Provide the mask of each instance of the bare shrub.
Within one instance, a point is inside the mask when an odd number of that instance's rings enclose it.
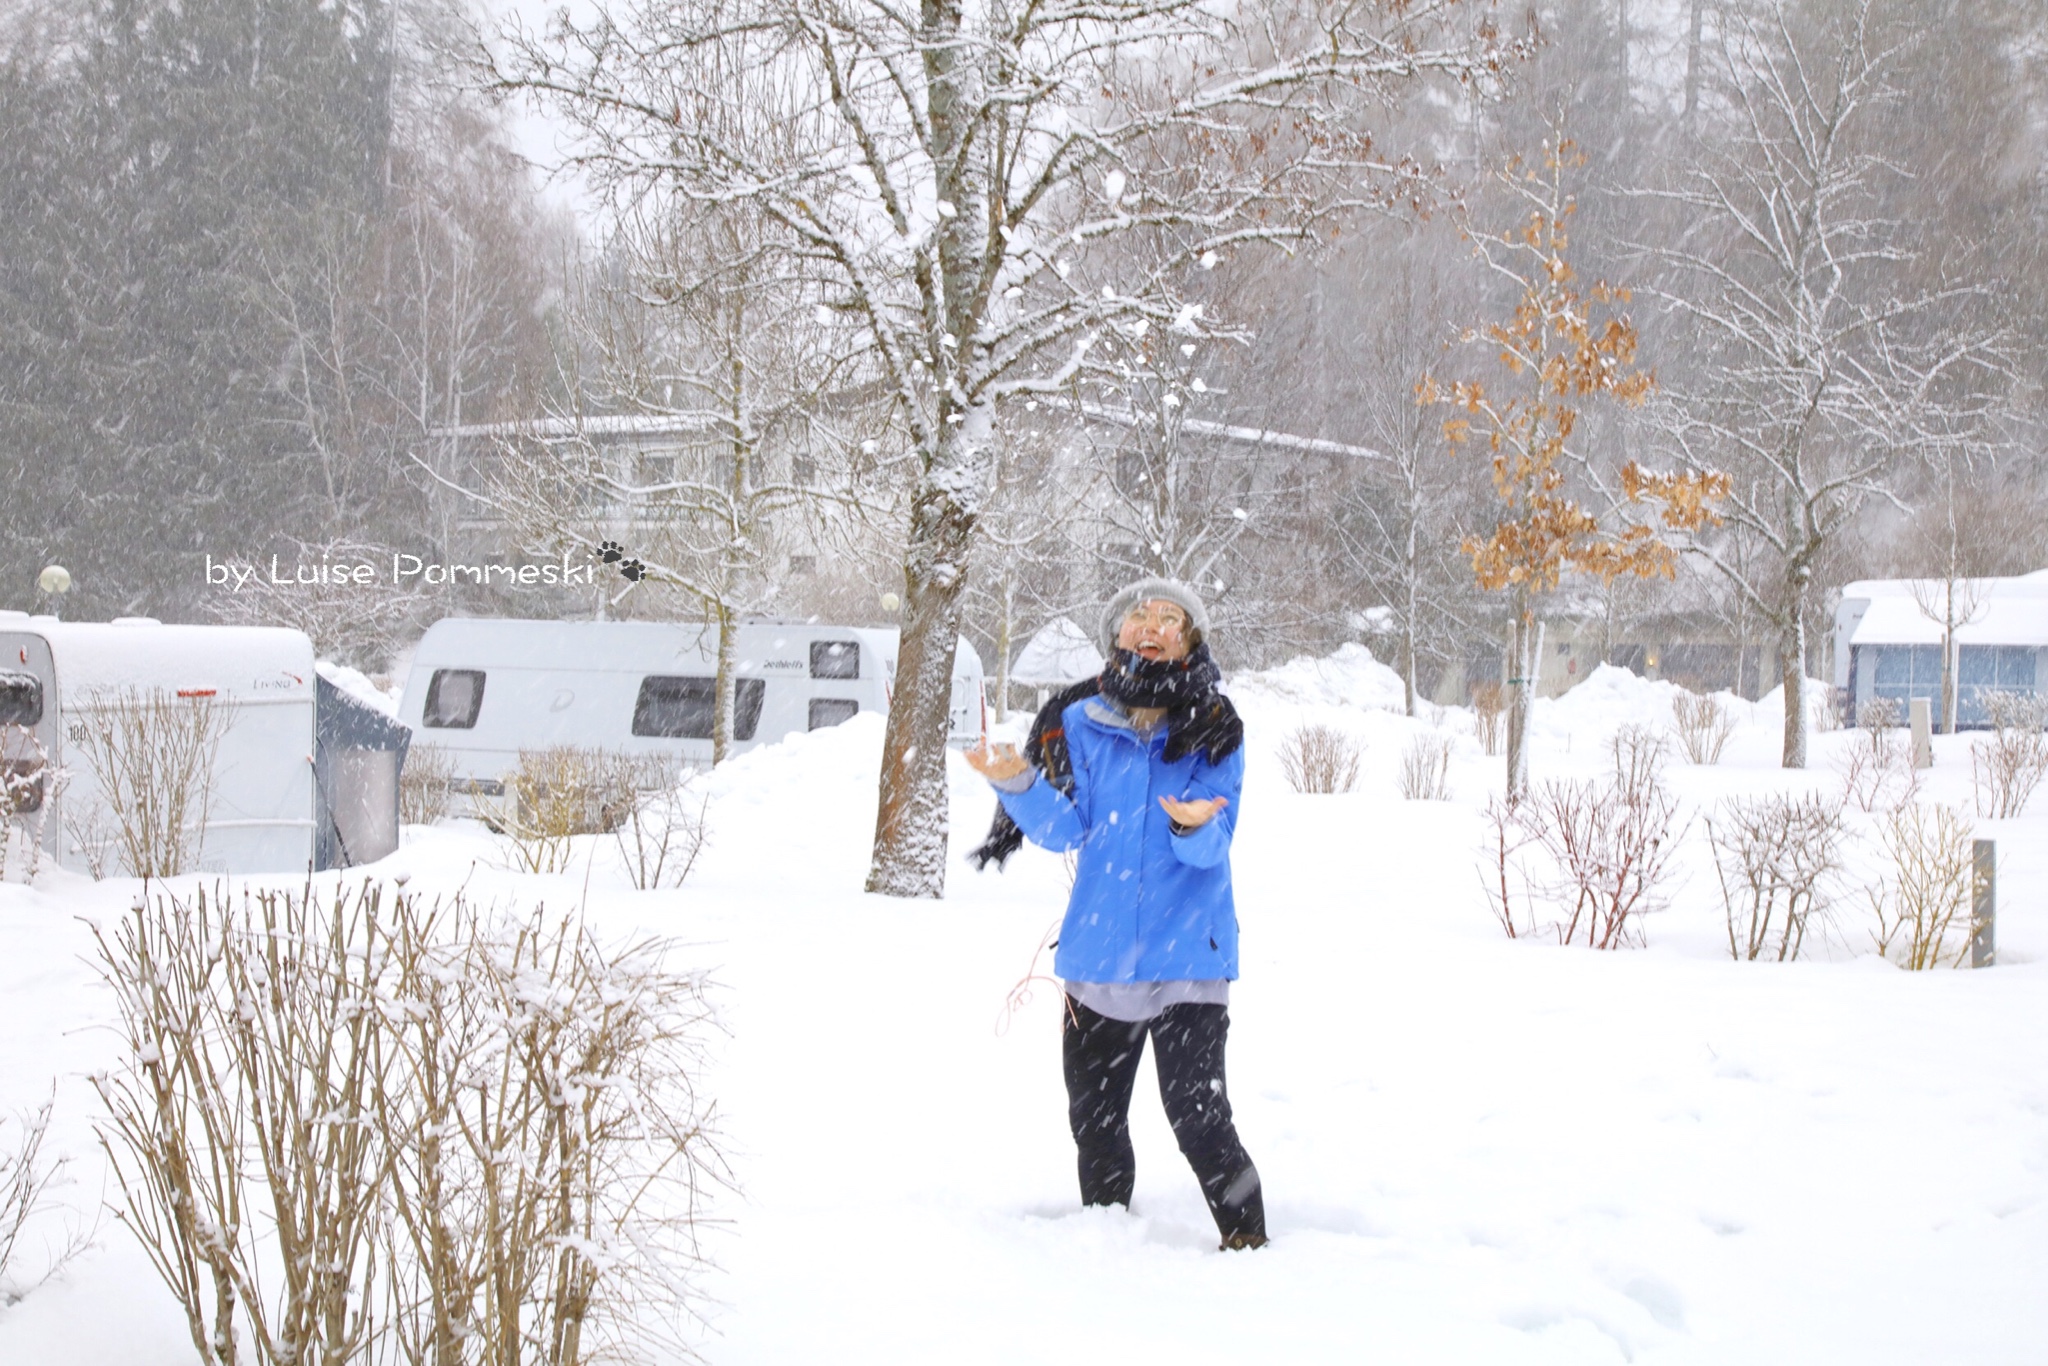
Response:
[[[659,1351],[673,1356],[703,1258],[694,1241],[703,1178],[724,1178],[692,1080],[708,1015],[699,977],[667,968],[658,941],[608,949],[575,919],[476,912],[459,896],[430,903],[369,880],[357,888],[153,897],[97,937],[101,973],[114,990],[133,1061],[95,1080],[109,1114],[100,1131],[122,1196],[121,1215],[183,1308],[204,1366],[232,1366],[245,1342],[261,1366],[362,1360],[576,1366],[608,1353],[649,1356],[626,1340],[668,1327]]]
[[[400,776],[400,803],[401,823],[411,825],[431,825],[446,817],[451,807],[451,786],[454,776],[453,757],[446,749],[414,743],[407,750]]]
[[[63,785],[63,773],[50,763],[48,752],[32,729],[16,724],[0,725],[0,881],[6,877],[17,839],[24,847],[25,879],[32,881],[39,873],[45,826],[52,807]]]
[[[1504,719],[1507,708],[1507,694],[1502,685],[1496,682],[1486,682],[1472,688],[1472,703],[1474,711],[1475,733],[1485,754],[1491,756],[1499,754],[1504,737]]]
[[[319,905],[309,887],[305,894],[245,892],[238,907],[224,890],[140,899],[112,931],[95,926],[101,975],[114,990],[133,1062],[94,1079],[108,1114],[100,1133],[123,1198],[120,1214],[183,1309],[201,1362],[231,1366],[242,1332],[264,1366],[354,1359],[372,1336],[381,1158],[369,1120],[382,1060],[376,1045],[379,966],[367,947],[377,934],[383,899],[336,891],[332,908]]]
[[[1641,763],[1642,751],[1634,751],[1635,759],[1604,782],[1555,781],[1537,786],[1523,802],[1493,802],[1486,812],[1492,834],[1486,879],[1495,914],[1511,938],[1551,935],[1560,944],[1583,942],[1596,949],[1616,949],[1644,942],[1641,921],[1665,905],[1665,882],[1683,827],[1675,827],[1678,805],[1657,779],[1655,767]]]
[[[506,785],[510,801],[503,817],[504,830],[513,840],[515,865],[525,872],[558,873],[568,866],[574,836],[610,832],[637,807],[640,770],[633,759],[613,752],[565,746],[521,751],[516,769]]]
[[[1537,931],[1536,911],[1523,863],[1524,852],[1533,842],[1526,803],[1510,796],[1490,798],[1483,815],[1488,831],[1481,877],[1492,910],[1509,938],[1517,939]],[[1516,907],[1518,893],[1523,906],[1519,915]]]
[[[1341,730],[1327,725],[1311,724],[1298,727],[1289,734],[1279,754],[1283,774],[1296,792],[1322,794],[1348,792],[1355,786],[1362,756],[1360,743]]]
[[[1674,729],[1689,763],[1699,765],[1717,765],[1734,728],[1734,722],[1717,697],[1680,690],[1673,698]]]
[[[1910,971],[1960,965],[1971,947],[1972,827],[1957,811],[1947,805],[1909,803],[1889,812],[1878,834],[1894,871],[1867,891],[1877,924],[1872,936],[1879,953]]]
[[[1448,770],[1454,743],[1451,737],[1434,733],[1413,736],[1403,755],[1399,776],[1400,793],[1407,800],[1449,801]]]
[[[1634,800],[1637,794],[1655,790],[1669,755],[1669,742],[1661,730],[1636,724],[1624,724],[1618,728],[1609,745],[1615,787],[1625,800]]]
[[[0,1119],[0,1306],[16,1303],[52,1276],[89,1244],[89,1237],[74,1220],[66,1225],[55,1241],[45,1240],[39,1263],[32,1272],[23,1268],[24,1235],[57,1211],[48,1193],[61,1183],[68,1158],[47,1159],[43,1152],[54,1108],[54,1085],[51,1098],[33,1111],[16,1117],[17,1136],[10,1141],[6,1136],[7,1121]]]
[[[409,897],[392,935],[393,995],[408,1008],[389,1027],[395,1060],[376,1108],[380,1137],[391,1159],[394,1217],[386,1227],[393,1323],[407,1359],[575,1365],[608,1354],[635,1360],[683,1355],[680,1334],[705,1260],[696,1238],[704,1182],[726,1179],[709,1130],[710,1108],[692,1089],[710,1016],[700,976],[665,967],[666,945],[649,940],[609,950],[581,922],[552,920],[539,908],[525,920],[490,919],[457,900],[423,908]],[[647,1335],[666,1335],[667,1343],[632,1344]]]
[[[1873,751],[1882,747],[1883,737],[1902,723],[1902,710],[1895,699],[1884,697],[1872,697],[1861,703],[1857,713],[1857,724],[1865,732]]]
[[[1913,766],[1909,739],[1902,731],[1880,727],[1865,727],[1868,744],[1855,744],[1844,750],[1834,765],[1843,778],[1843,798],[1867,813],[1911,802],[1919,790],[1921,771]]]
[[[1812,731],[1816,733],[1831,732],[1842,728],[1844,721],[1844,704],[1839,690],[1828,685],[1809,690],[1807,702]]]
[[[1978,816],[1999,820],[2020,815],[2031,796],[2048,773],[2048,699],[2002,691],[1990,693],[1985,700],[1992,728],[1990,736],[1973,741],[1971,750],[1973,783]]]
[[[708,796],[693,798],[686,784],[665,784],[658,789],[638,788],[630,810],[612,829],[630,880],[641,891],[681,886],[708,840],[707,812]]]
[[[180,697],[161,689],[92,695],[86,702],[88,722],[72,736],[112,818],[112,831],[102,832],[82,823],[78,832],[81,842],[109,839],[127,875],[171,877],[194,867],[201,855],[205,826],[212,805],[218,747],[232,720],[232,708],[211,695]]]
[[[1826,924],[1830,901],[1843,867],[1843,802],[1811,794],[1771,794],[1750,800],[1733,799],[1706,822],[1724,902],[1731,955],[1736,960],[1791,960],[1799,958],[1809,930]]]

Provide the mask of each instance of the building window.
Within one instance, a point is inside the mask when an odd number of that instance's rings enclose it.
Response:
[[[789,572],[794,575],[810,575],[815,574],[817,566],[816,556],[807,554],[792,554],[789,558]]]
[[[808,728],[813,731],[838,725],[856,715],[859,710],[858,702],[851,699],[830,699],[820,698],[809,701]]]
[[[839,680],[855,680],[859,678],[859,647],[856,641],[826,641],[813,641],[810,646],[810,677],[814,679]]]
[[[653,738],[712,739],[714,726],[716,679],[711,677],[649,676],[644,678],[636,701],[632,725],[632,735]],[[733,740],[751,741],[756,732],[765,694],[765,680],[745,678],[735,680]]]
[[[431,676],[425,701],[422,722],[426,728],[469,729],[476,725],[487,676],[481,670],[439,669]]]
[[[1916,698],[1929,699],[1938,722],[1940,713],[1941,651],[1939,645],[1880,645],[1863,647],[1871,658],[1873,677],[1871,696],[1890,700],[1897,704],[1901,720],[1910,714],[1910,702]]]
[[[1958,722],[1964,727],[1987,727],[1991,721],[1988,703],[1989,695],[1998,692],[2032,695],[2036,692],[2036,650],[2026,646],[1983,646],[1959,645],[1958,650]]]
[[[815,459],[809,456],[800,455],[792,457],[791,477],[793,483],[807,485],[815,482],[817,475],[817,468]]]
[[[639,480],[644,485],[658,485],[671,483],[676,479],[677,457],[673,451],[657,450],[642,453],[639,457]]]

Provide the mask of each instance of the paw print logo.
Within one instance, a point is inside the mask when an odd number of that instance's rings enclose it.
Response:
[[[618,564],[624,557],[624,550],[620,543],[610,540],[605,540],[600,543],[597,552],[598,558],[605,564]]]
[[[646,578],[647,570],[643,563],[637,559],[629,559],[620,564],[619,571],[624,578],[631,582],[638,582]]]

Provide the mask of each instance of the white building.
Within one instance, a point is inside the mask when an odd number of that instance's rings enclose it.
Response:
[[[1873,697],[1896,701],[1903,717],[1912,698],[1929,699],[1938,725],[1941,721],[1942,652],[1948,585],[1944,580],[1870,580],[1847,584],[1836,611],[1834,633],[1834,682],[1850,719]],[[1956,593],[1957,719],[1960,729],[1988,725],[1985,695],[1998,691],[2035,696],[2048,678],[2048,569],[2020,577],[1959,580]]]

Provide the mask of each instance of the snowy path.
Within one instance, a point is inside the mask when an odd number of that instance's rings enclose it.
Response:
[[[1376,782],[1356,796],[1298,798],[1269,776],[1249,789],[1236,860],[1246,971],[1233,1005],[1232,1086],[1241,1130],[1265,1177],[1273,1247],[1223,1256],[1144,1074],[1133,1114],[1140,1172],[1133,1212],[1077,1211],[1058,1069],[1056,995],[1047,987],[999,1034],[1003,1003],[1065,897],[1062,864],[1033,850],[1000,877],[954,868],[947,902],[910,905],[859,895],[879,727],[854,724],[741,760],[719,774],[715,847],[682,893],[591,892],[598,915],[680,934],[717,974],[726,1026],[713,1079],[742,1193],[721,1200],[713,1326],[702,1352],[716,1366],[1032,1361],[1602,1363],[2040,1363],[2048,1349],[2048,961],[2042,854],[2016,844],[2005,866],[2018,964],[1987,973],[1903,974],[1869,958],[1774,967],[1717,960],[1708,902],[1693,894],[1653,930],[1650,950],[1607,955],[1504,943],[1479,903],[1468,853],[1477,824],[1470,804],[1403,804]],[[119,906],[125,890],[70,881],[42,891],[0,887],[0,994],[8,1022],[0,1105],[27,1103],[60,1071],[81,1199],[100,1188],[79,1074],[108,1048],[72,911]],[[5,1366],[169,1366],[192,1359],[181,1321],[111,1220],[98,1252],[0,1319]],[[420,836],[396,860],[426,884],[463,877],[484,841],[446,830]],[[581,879],[533,880],[485,870],[473,885],[564,904],[581,894]],[[980,834],[990,800],[958,770],[956,845]]]

